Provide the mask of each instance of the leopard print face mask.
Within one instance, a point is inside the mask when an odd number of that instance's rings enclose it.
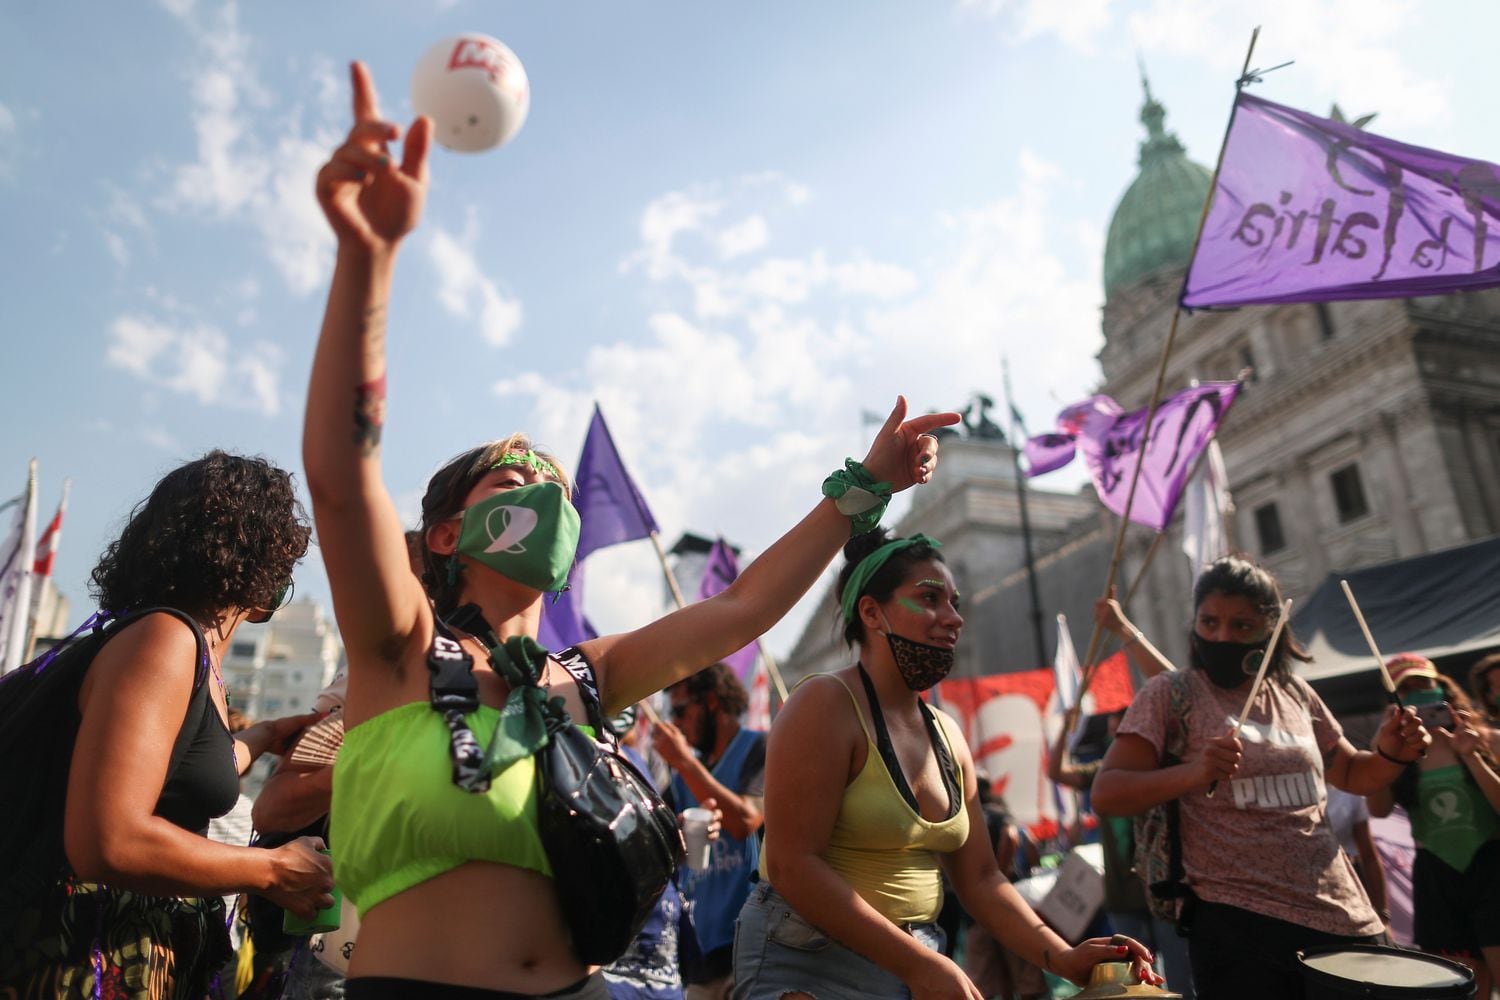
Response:
[[[955,649],[924,643],[894,634],[887,621],[885,634],[897,669],[906,685],[915,692],[925,691],[942,681],[952,670],[955,659]]]

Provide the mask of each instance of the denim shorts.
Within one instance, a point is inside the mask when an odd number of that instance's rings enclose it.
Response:
[[[803,918],[767,882],[761,881],[752,889],[735,926],[733,1000],[775,1000],[788,991],[802,991],[820,1000],[909,1000],[911,994],[905,983],[893,974],[828,937]],[[945,934],[935,923],[908,925],[904,929],[925,946],[940,953],[945,943]]]

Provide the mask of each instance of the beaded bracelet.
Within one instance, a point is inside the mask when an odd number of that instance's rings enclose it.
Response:
[[[846,460],[844,468],[836,470],[824,480],[821,491],[824,496],[834,500],[838,510],[851,519],[851,535],[858,535],[873,530],[879,523],[887,507],[893,491],[891,482],[876,482],[861,463],[851,458]]]

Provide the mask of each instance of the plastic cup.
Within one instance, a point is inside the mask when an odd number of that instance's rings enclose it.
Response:
[[[708,869],[712,844],[709,838],[709,827],[714,817],[713,811],[699,807],[684,809],[682,822],[686,849],[686,860],[689,870],[702,871]]]
[[[320,910],[310,919],[300,918],[290,911],[284,913],[283,930],[286,934],[300,936],[330,932],[339,929],[341,920],[342,894],[336,882],[331,891],[333,899],[330,905]],[[321,853],[326,854],[330,853],[325,849]]]

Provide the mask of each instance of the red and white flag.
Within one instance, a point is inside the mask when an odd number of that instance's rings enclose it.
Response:
[[[759,731],[769,731],[771,724],[771,703],[769,674],[765,655],[757,656],[753,671],[746,720],[747,728]]]
[[[71,479],[64,480],[61,499],[54,515],[37,542],[32,574],[37,578],[51,577],[60,539],[61,527],[67,505]]]

